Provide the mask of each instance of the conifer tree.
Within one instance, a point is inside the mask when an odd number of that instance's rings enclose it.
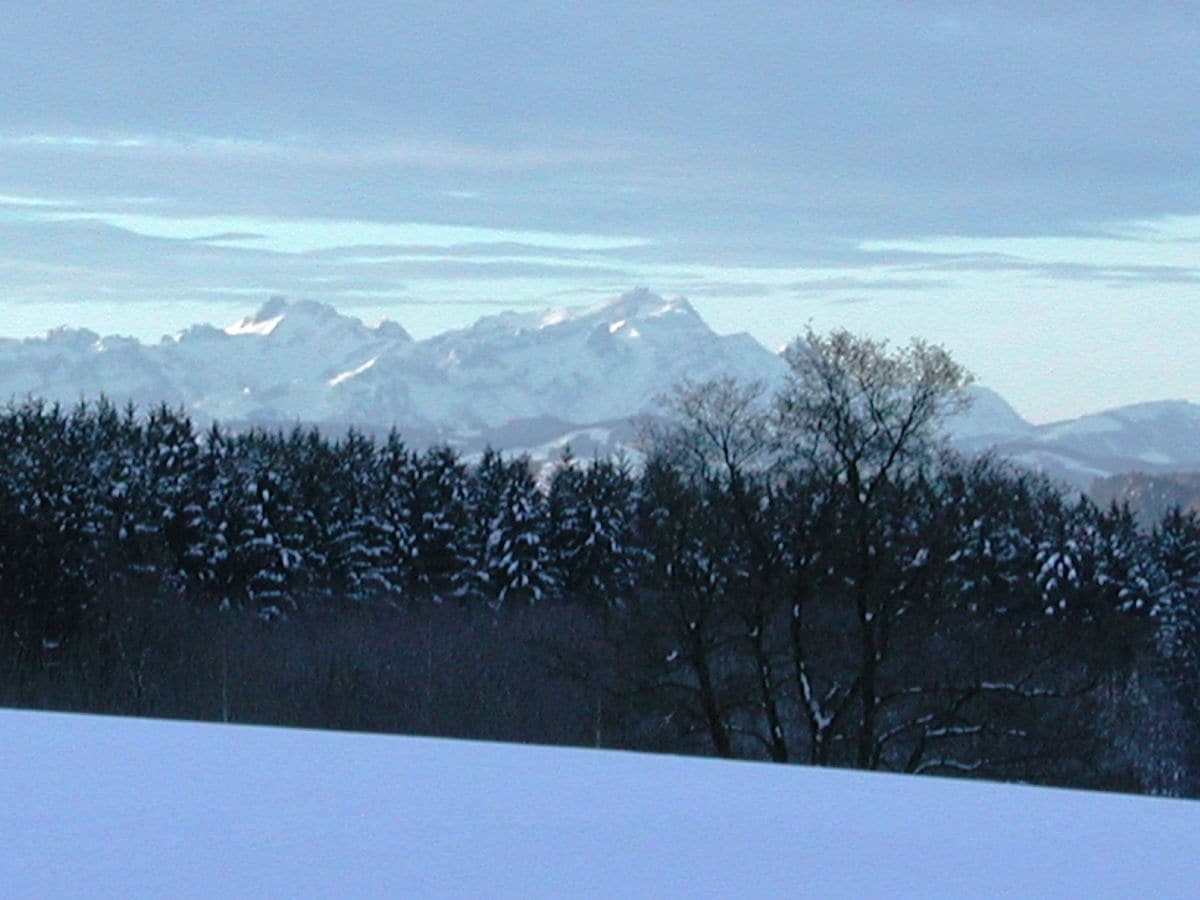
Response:
[[[521,603],[534,603],[544,600],[556,584],[546,530],[545,499],[536,486],[527,457],[521,457],[499,467],[502,479],[497,509],[487,524],[487,537],[479,570],[487,575],[488,601],[497,609],[506,604]]]
[[[198,509],[203,489],[200,481],[199,466],[200,448],[190,420],[163,404],[151,411],[145,424],[144,463],[146,477],[152,487],[152,497],[148,520],[154,523],[160,537],[164,562],[163,581],[175,594],[185,589],[188,569],[186,561],[189,548],[201,539],[197,531],[200,523],[193,512]]]
[[[405,599],[412,593],[415,581],[418,527],[418,498],[421,479],[417,455],[407,447],[397,431],[393,428],[378,453],[375,472],[374,502],[372,515],[373,535],[371,546],[373,562],[369,579],[375,591],[395,601]]]
[[[584,466],[567,449],[553,476],[548,496],[549,540],[555,568],[565,594],[591,604],[622,605],[627,599],[633,571],[636,566],[632,512],[634,485],[626,460],[597,459]]]
[[[1179,667],[1180,673],[1200,674],[1200,646],[1196,643],[1200,637],[1200,522],[1194,512],[1186,513],[1176,506],[1156,525],[1152,538],[1155,558],[1162,575],[1153,603],[1153,614],[1157,621],[1160,652]]]
[[[477,566],[477,557],[468,543],[469,501],[467,471],[452,448],[440,445],[426,451],[417,458],[417,479],[413,500],[415,524],[412,575],[414,593],[439,601],[451,598],[465,598],[471,591],[474,579],[471,574]]]
[[[327,516],[326,531],[328,575],[333,596],[359,601],[367,598],[376,582],[375,572],[384,552],[381,524],[377,514],[374,473],[376,462],[376,451],[373,441],[353,428],[332,450],[330,470],[325,473],[331,496]]]

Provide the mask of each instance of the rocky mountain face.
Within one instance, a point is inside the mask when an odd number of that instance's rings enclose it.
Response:
[[[700,381],[725,375],[777,384],[787,372],[783,360],[746,334],[718,335],[710,329],[687,301],[637,289],[593,306],[488,316],[468,327],[416,341],[395,321],[369,325],[319,302],[273,299],[254,314],[222,329],[199,324],[154,345],[79,329],[58,329],[41,338],[0,341],[0,398],[40,397],[69,404],[104,393],[115,402],[145,406],[163,402],[186,409],[197,422],[276,426],[303,423],[340,428],[352,425],[377,433],[397,426],[414,444],[448,440],[470,453],[487,445],[551,457],[568,442],[579,456],[613,451],[634,436],[630,418],[653,408],[655,399],[685,377]],[[996,392],[973,386],[971,408],[947,424],[954,444],[969,452],[991,449],[1082,487],[1097,478],[1133,471],[1156,473],[1200,469],[1200,406],[1180,401],[1141,404],[1040,427],[1024,421]]]

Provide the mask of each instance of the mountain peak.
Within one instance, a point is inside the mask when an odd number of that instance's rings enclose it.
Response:
[[[412,337],[408,331],[396,321],[385,318],[376,322],[368,327],[379,337],[385,339],[406,342],[412,342]]]
[[[971,385],[965,390],[971,401],[968,407],[952,416],[945,423],[947,433],[960,443],[975,443],[986,445],[989,439],[1012,439],[1031,436],[1037,429],[1023,418],[996,392],[978,385]]]
[[[249,317],[251,321],[258,322],[262,322],[276,317],[286,312],[293,303],[287,300],[284,296],[278,295],[273,295],[266,303],[262,305],[256,313]]]
[[[100,341],[100,335],[92,330],[84,328],[75,328],[64,325],[49,330],[44,338],[29,338],[25,340],[26,344],[44,343],[51,346],[70,348],[91,348]]]
[[[682,297],[666,299],[646,288],[640,287],[633,290],[606,300],[587,310],[587,314],[600,314],[621,319],[631,319],[644,318],[674,313],[682,313],[695,317],[699,316],[688,301]]]
[[[232,335],[253,334],[263,336],[272,334],[284,320],[290,323],[301,321],[308,323],[327,323],[348,317],[343,316],[331,305],[311,300],[289,300],[281,296],[274,296],[252,315],[244,318],[224,329],[225,333]]]
[[[273,296],[252,315],[244,317],[223,329],[226,334],[233,335],[254,334],[262,336],[269,335],[276,327],[282,319],[290,305],[288,301],[282,296]]]

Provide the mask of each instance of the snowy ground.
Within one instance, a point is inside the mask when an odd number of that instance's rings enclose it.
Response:
[[[939,780],[595,751],[0,711],[0,892],[7,896],[747,896],[1072,896],[1185,897],[1200,885],[1200,803]]]

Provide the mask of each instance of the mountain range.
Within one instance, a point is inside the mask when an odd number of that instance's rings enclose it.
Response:
[[[64,327],[39,338],[0,339],[0,398],[39,397],[68,404],[103,394],[118,403],[130,401],[142,407],[163,402],[183,408],[201,425],[216,419],[230,426],[307,424],[381,432],[395,425],[414,445],[446,440],[471,454],[485,445],[547,457],[569,442],[579,456],[611,451],[633,437],[632,416],[652,410],[656,398],[684,378],[702,381],[727,374],[776,384],[787,373],[784,361],[747,334],[717,335],[684,298],[664,298],[641,288],[592,306],[487,316],[471,326],[415,341],[400,324],[387,320],[370,326],[323,303],[274,298],[253,314],[225,327],[198,324],[153,344]],[[1028,423],[996,392],[974,385],[971,408],[946,424],[951,441],[967,452],[989,449],[1083,488],[1096,479],[1138,470],[1152,474],[1200,469],[1200,405],[1182,401],[1142,403],[1042,426]]]

